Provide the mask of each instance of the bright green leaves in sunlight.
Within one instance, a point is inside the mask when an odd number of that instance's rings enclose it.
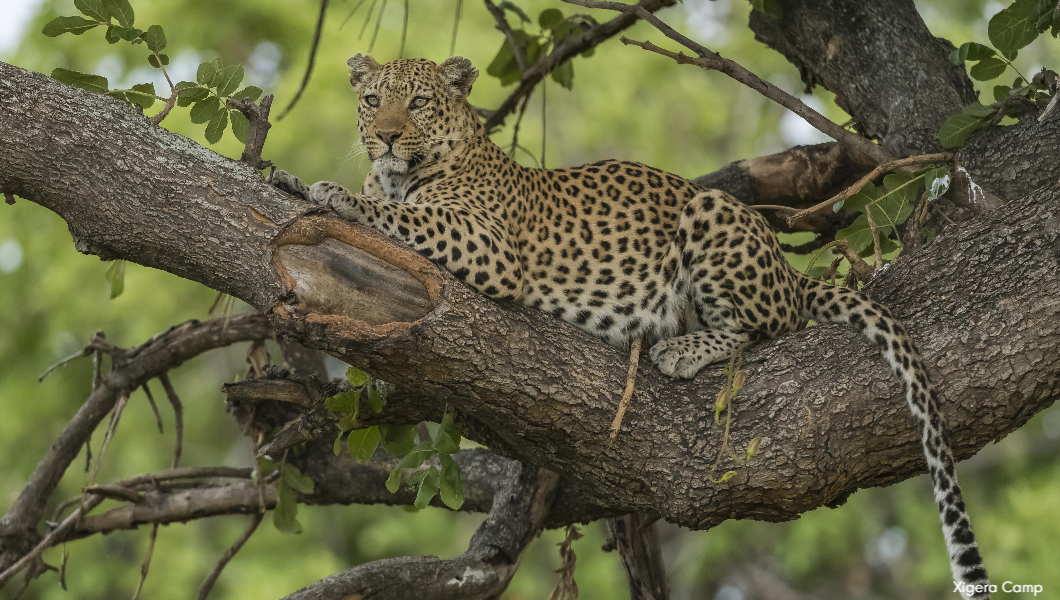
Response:
[[[845,239],[850,247],[863,256],[873,255],[878,240],[881,253],[885,254],[902,247],[897,235],[897,227],[905,222],[913,212],[919,193],[923,190],[926,194],[926,201],[932,201],[940,197],[949,187],[950,175],[948,167],[937,167],[914,173],[904,172],[887,175],[883,180],[883,190],[870,182],[850,198],[835,204],[834,211],[845,208],[862,212],[849,227],[837,231],[836,239]],[[871,214],[872,223],[868,222]]]
[[[109,283],[111,289],[110,298],[113,299],[121,295],[124,291],[124,284],[126,265],[125,260],[114,260],[108,268],[104,276]]]
[[[246,143],[249,133],[249,122],[243,114],[228,104],[227,98],[256,102],[263,91],[253,85],[238,89],[245,75],[242,65],[224,65],[219,59],[199,65],[195,82],[180,82],[172,87],[170,99],[158,96],[152,83],[136,84],[127,89],[109,89],[109,83],[105,77],[60,68],[53,70],[52,77],[60,81],[135,104],[145,109],[152,107],[156,100],[166,101],[166,107],[154,118],[158,123],[167,114],[173,102],[182,107],[193,106],[191,112],[192,123],[205,124],[205,137],[210,144],[217,143],[231,124],[232,133],[241,142]],[[112,44],[122,41],[145,45],[150,54],[145,58],[152,67],[164,71],[171,59],[162,51],[169,45],[162,26],[152,25],[145,31],[134,27],[134,10],[127,0],[75,0],[75,6],[84,16],[57,17],[44,26],[43,34],[53,37],[66,33],[78,35],[101,25],[106,25],[105,41]]]
[[[285,461],[279,463],[267,458],[259,459],[259,465],[261,476],[267,479],[279,472],[275,481],[277,492],[277,500],[273,513],[273,523],[278,531],[295,534],[302,533],[303,529],[297,518],[298,509],[297,494],[312,494],[315,487],[314,481],[309,477],[305,475],[297,468]]]
[[[1018,117],[1029,108],[1045,106],[1055,91],[1036,77],[1029,80],[1012,63],[1019,51],[1048,29],[1053,37],[1060,35],[1060,7],[1054,0],[1017,0],[1002,10],[989,19],[988,34],[991,46],[975,42],[964,43],[949,55],[951,62],[958,65],[970,63],[969,76],[979,81],[991,81],[1001,76],[1011,67],[1018,75],[1012,86],[998,85],[993,88],[994,103],[985,106],[977,102],[965,107],[961,113],[951,116],[940,129],[938,137],[944,147],[953,148],[963,145],[970,135],[981,128],[998,123],[1004,117]]]
[[[593,18],[586,15],[577,15],[565,16],[561,10],[554,8],[547,9],[538,14],[537,23],[540,32],[532,33],[526,30],[524,26],[534,24],[526,12],[510,1],[504,1],[497,6],[506,13],[511,13],[520,20],[516,27],[512,27],[512,39],[516,43],[514,48],[510,40],[505,39],[500,49],[487,69],[487,74],[499,79],[502,85],[509,85],[520,81],[524,74],[519,67],[517,52],[524,57],[526,69],[530,69],[546,58],[551,51],[569,38],[582,33],[597,24]],[[551,78],[566,89],[572,89],[574,77],[573,63],[566,61],[551,71]],[[593,50],[588,50],[581,55],[588,57],[593,55]]]
[[[458,509],[463,503],[463,490],[459,467],[451,455],[460,451],[461,432],[450,411],[445,414],[432,439],[416,443],[415,425],[378,425],[354,430],[363,399],[375,414],[381,412],[385,404],[385,399],[367,374],[354,367],[348,367],[347,374],[350,390],[325,399],[325,408],[341,416],[338,426],[340,431],[334,445],[335,455],[341,454],[343,447],[343,436],[346,435],[346,450],[351,457],[361,462],[370,461],[380,444],[389,454],[404,456],[385,483],[392,494],[400,489],[403,474],[410,469],[415,469],[405,480],[406,488],[417,491],[416,508],[425,508],[436,494],[440,493],[442,501],[451,508]],[[420,469],[427,462],[429,467]]]

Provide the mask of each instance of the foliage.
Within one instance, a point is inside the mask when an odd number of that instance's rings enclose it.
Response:
[[[224,66],[220,59],[198,65],[197,82],[183,81],[171,86],[172,96],[167,98],[156,95],[153,83],[136,84],[126,89],[110,89],[106,77],[60,68],[52,70],[53,78],[89,91],[115,97],[146,109],[151,107],[156,99],[169,102],[175,99],[178,106],[185,107],[192,104],[191,119],[194,124],[206,124],[205,137],[212,144],[219,141],[230,122],[234,134],[239,141],[246,143],[249,125],[245,116],[236,109],[228,107],[226,99],[257,101],[263,91],[252,85],[236,91],[244,76],[244,68],[239,65]],[[134,28],[134,10],[127,0],[75,0],[75,6],[86,18],[75,16],[59,16],[50,21],[41,29],[44,36],[55,37],[67,33],[80,35],[93,28],[106,25],[105,39],[111,44],[127,41],[134,45],[145,44],[150,53],[146,58],[151,66],[162,71],[169,82],[169,75],[165,67],[170,64],[170,56],[162,52],[167,46],[167,40],[161,25],[151,25],[146,31]],[[159,122],[168,112],[168,106],[160,113]]]
[[[997,79],[1010,68],[1017,72],[1017,77],[1010,86],[998,85],[993,87],[993,103],[986,105],[976,102],[965,107],[961,113],[951,116],[940,129],[938,137],[944,147],[953,148],[961,146],[971,134],[985,126],[998,123],[1002,117],[1019,117],[1028,104],[1044,107],[1055,93],[1055,87],[1046,80],[1038,77],[1029,80],[1013,64],[1018,52],[1048,30],[1053,38],[1060,36],[1060,5],[1050,0],[1016,0],[1012,4],[996,13],[989,21],[988,34],[993,47],[977,42],[964,43],[950,54],[950,61],[957,65],[973,63],[968,72],[973,79],[985,82]]]
[[[523,28],[511,28],[516,47],[512,47],[512,40],[505,39],[500,49],[486,70],[488,74],[499,79],[502,85],[506,86],[520,81],[524,74],[519,68],[516,51],[523,56],[528,70],[547,58],[552,49],[564,43],[569,39],[586,31],[598,23],[590,16],[577,14],[566,16],[558,8],[547,8],[538,15],[537,24],[540,28],[538,34],[529,33]],[[551,70],[551,78],[565,88],[569,90],[573,88],[574,68],[572,61],[567,61]],[[498,8],[519,18],[520,24],[532,24],[531,18],[521,8],[509,0],[499,3]],[[592,48],[580,54],[590,58],[595,52]]]
[[[338,423],[339,435],[335,442],[334,451],[337,456],[342,450],[342,436],[349,431],[345,445],[350,456],[361,462],[371,459],[380,444],[390,453],[404,457],[386,480],[386,488],[393,494],[400,488],[402,476],[407,470],[430,464],[426,469],[416,470],[407,476],[406,487],[417,492],[415,506],[420,509],[426,508],[432,498],[439,493],[443,502],[452,509],[459,509],[464,500],[461,476],[459,466],[451,456],[460,450],[461,433],[450,411],[445,414],[432,439],[415,444],[415,425],[377,425],[354,430],[360,410],[360,401],[363,394],[374,413],[381,413],[385,400],[366,373],[354,367],[348,367],[346,377],[352,389],[326,399],[327,410],[343,415]],[[432,463],[439,463],[440,469]]]

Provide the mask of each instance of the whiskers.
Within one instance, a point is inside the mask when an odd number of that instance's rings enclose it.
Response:
[[[367,148],[362,141],[359,139],[352,144],[347,152],[341,157],[341,162],[347,162],[363,157],[367,158]],[[366,162],[370,162],[370,158],[369,160]]]

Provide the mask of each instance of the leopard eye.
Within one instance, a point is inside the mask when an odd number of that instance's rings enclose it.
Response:
[[[369,95],[364,97],[365,102],[372,107],[378,107],[380,102],[379,97],[375,95]]]
[[[417,109],[425,106],[429,103],[430,99],[426,97],[415,97],[411,103],[411,108]]]

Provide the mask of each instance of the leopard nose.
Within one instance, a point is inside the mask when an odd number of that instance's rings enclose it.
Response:
[[[380,131],[375,135],[383,142],[388,145],[392,144],[393,140],[401,136],[401,131]]]

